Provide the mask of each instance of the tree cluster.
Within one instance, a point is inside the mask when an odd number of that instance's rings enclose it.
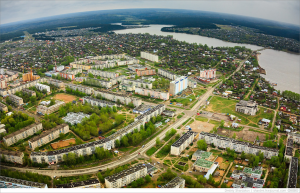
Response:
[[[4,124],[8,134],[9,134],[25,127],[29,125],[34,123],[35,121],[33,117],[30,117],[26,114],[19,111],[17,112],[14,111],[12,115],[10,116],[6,116],[1,120],[1,124]]]

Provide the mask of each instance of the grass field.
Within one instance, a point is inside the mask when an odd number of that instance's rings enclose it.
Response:
[[[199,121],[206,122],[209,120],[205,117],[196,116],[198,117],[194,118]]]
[[[257,127],[258,127],[258,123],[260,119],[264,118],[268,119],[272,121],[274,115],[274,111],[266,111],[266,109],[262,107],[259,107],[259,111],[257,112],[255,116],[247,115],[240,113],[235,111],[235,106],[237,102],[236,100],[228,100],[227,98],[223,98],[218,96],[214,96],[210,101],[210,103],[206,108],[205,110],[213,112],[221,113],[225,113],[232,114],[236,116],[240,119],[241,119],[241,124],[246,125]]]

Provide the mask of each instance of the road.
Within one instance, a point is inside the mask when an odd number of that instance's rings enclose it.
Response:
[[[133,153],[123,157],[122,159],[111,162],[107,164],[102,165],[89,168],[80,169],[72,170],[43,170],[24,168],[12,167],[4,166],[7,168],[15,169],[24,172],[29,171],[53,177],[54,176],[70,176],[77,175],[90,174],[98,172],[98,170],[102,170],[111,169],[121,165],[123,165],[137,158],[141,155],[138,155],[138,152],[142,154],[143,155],[145,152],[156,144],[156,138],[153,138],[153,139],[146,144],[145,144],[143,148],[138,149],[137,151]],[[194,106],[191,110],[184,110],[182,111],[186,114],[184,116],[171,125],[157,136],[161,139],[165,136],[166,132],[170,130],[172,128],[176,128],[180,126],[184,122],[196,114],[198,109],[200,108],[200,106],[205,104],[207,99],[211,96],[215,88],[221,84],[223,82],[220,82],[213,87],[211,88],[204,94],[202,96]],[[244,59],[246,60],[241,61],[240,65],[238,67],[231,75],[226,78],[227,79],[230,77],[239,70],[243,64],[248,58]]]

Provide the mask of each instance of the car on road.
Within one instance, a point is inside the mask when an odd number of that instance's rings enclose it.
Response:
[[[97,170],[100,172],[102,172],[102,169]]]
[[[142,147],[143,149],[145,145],[143,145]]]
[[[156,162],[159,164],[160,164],[160,162]]]

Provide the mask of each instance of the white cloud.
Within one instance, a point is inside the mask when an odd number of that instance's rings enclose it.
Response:
[[[33,0],[29,1],[25,0],[0,0],[0,22],[1,24],[24,20],[63,14],[69,13],[90,11],[99,10],[119,9],[136,8],[159,8],[182,9],[209,11],[234,14],[255,17],[300,25],[300,16],[299,12],[300,8],[300,1],[297,0],[293,1],[264,1],[258,0],[248,1],[226,0],[194,1],[185,1],[181,0],[175,1],[140,1],[132,0],[118,1],[76,0]]]

